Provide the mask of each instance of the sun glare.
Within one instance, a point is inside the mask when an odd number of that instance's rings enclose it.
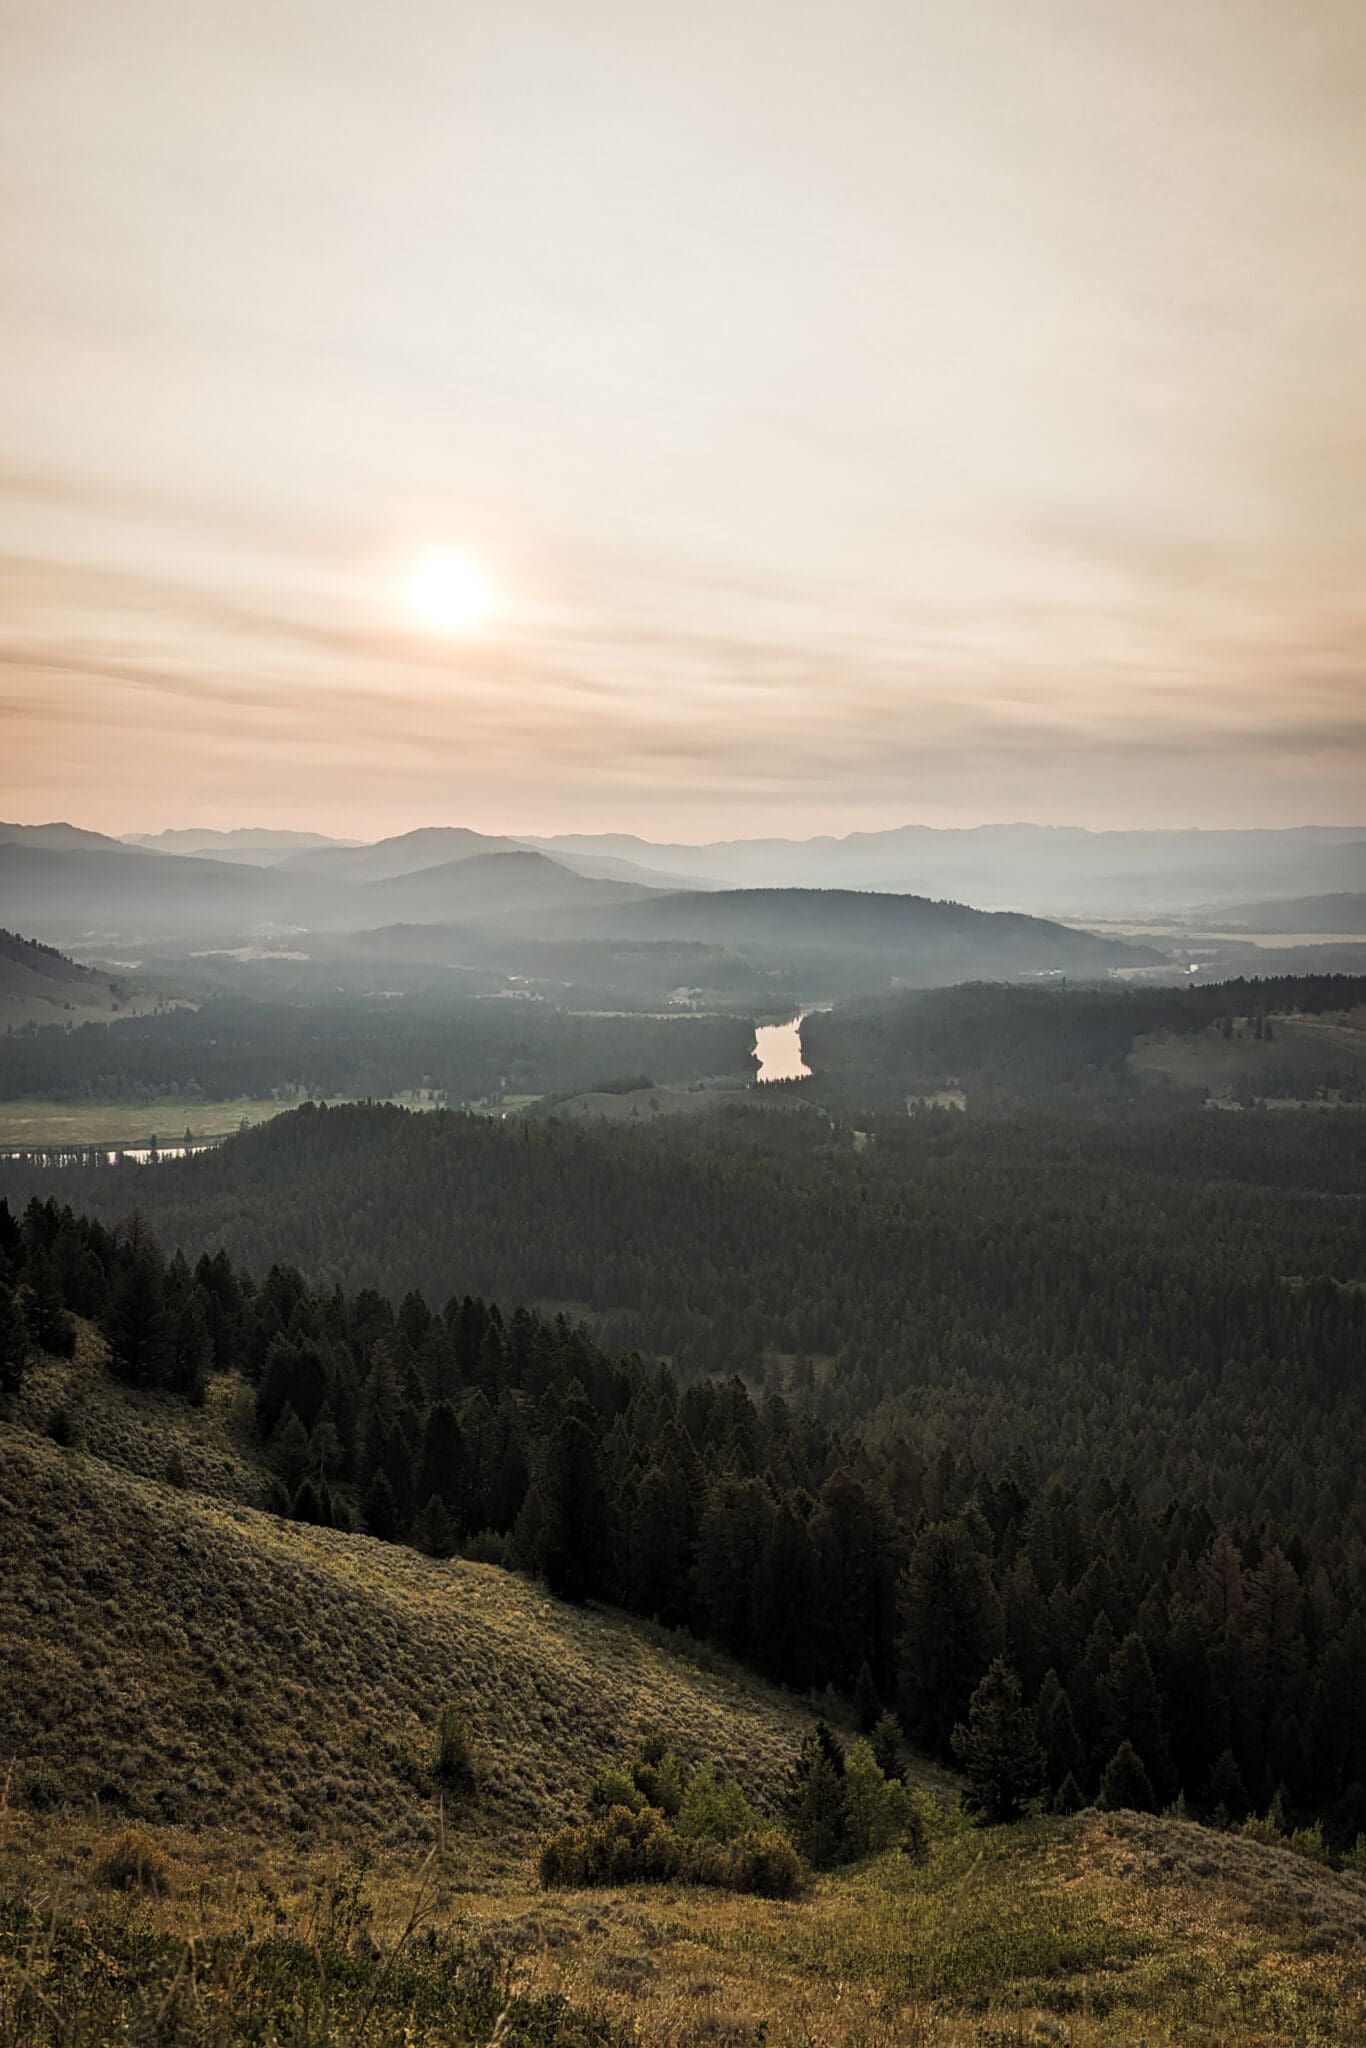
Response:
[[[493,592],[479,565],[467,557],[434,550],[422,555],[406,579],[406,601],[414,618],[429,631],[454,634],[472,631],[486,620],[494,606]]]

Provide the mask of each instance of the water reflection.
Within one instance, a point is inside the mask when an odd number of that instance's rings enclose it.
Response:
[[[754,1051],[758,1062],[757,1081],[761,1083],[796,1080],[808,1077],[812,1073],[802,1057],[801,1030],[805,1012],[784,1023],[756,1026]]]

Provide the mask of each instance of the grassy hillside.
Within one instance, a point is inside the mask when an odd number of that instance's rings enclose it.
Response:
[[[305,1528],[238,1503],[261,1492],[213,1416],[181,1432],[189,1487],[109,1464],[104,1458],[16,1429],[0,1435],[0,1552],[9,1562],[0,1594],[0,1638],[16,1646],[0,1706],[0,1751],[15,1765],[11,1797],[38,1809],[96,1801],[107,1814],[173,1826],[241,1829],[254,1838],[325,1831],[330,1844],[415,1848],[435,1841],[439,1812],[429,1764],[440,1708],[455,1700],[468,1712],[482,1762],[481,1831],[527,1837],[572,1815],[593,1772],[650,1727],[666,1724],[681,1748],[743,1769],[763,1793],[775,1794],[805,1719],[795,1703],[747,1682],[687,1667],[623,1621],[562,1606],[516,1575],[464,1561],[435,1562],[367,1538]],[[98,1402],[85,1441],[145,1467],[152,1432],[135,1409],[119,1437]],[[219,1485],[226,1498],[193,1489]]]
[[[158,997],[132,989],[122,978],[98,974],[52,948],[0,928],[0,1032],[27,1025],[72,1024],[136,1016],[157,1005]]]
[[[198,1413],[165,1397],[126,1395],[105,1378],[98,1344],[84,1331],[74,1362],[41,1366],[0,1431],[0,1637],[8,1651],[0,1724],[8,1792],[0,1812],[0,1892],[27,1903],[0,1909],[0,2044],[140,2038],[164,2043],[528,2041],[548,2047],[621,2038],[680,2048],[765,2041],[847,2048],[998,2048],[1030,2041],[1196,2048],[1357,2043],[1366,2027],[1366,1883],[1277,1850],[1172,1819],[1097,1813],[982,1830],[946,1810],[923,1865],[895,1853],[819,1881],[795,1904],[719,1895],[680,1885],[545,1893],[534,1877],[537,1833],[579,1807],[589,1775],[648,1727],[665,1728],[687,1755],[718,1757],[771,1802],[809,1715],[800,1702],[720,1668],[704,1669],[616,1615],[567,1608],[511,1574],[280,1521],[250,1505],[263,1481],[228,1381]],[[465,1813],[443,1814],[430,1773],[436,1713],[449,1699],[466,1707],[480,1755],[480,1793]],[[152,1895],[113,1889],[104,1861],[131,1822],[160,1872]],[[63,1448],[39,1429],[56,1404],[75,1418],[79,1442]],[[25,2034],[21,1980],[43,1991]],[[185,1484],[163,1477],[170,1445]]]

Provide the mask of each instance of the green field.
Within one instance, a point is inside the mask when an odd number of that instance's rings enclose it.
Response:
[[[244,1123],[251,1127],[298,1106],[294,1100],[243,1098],[228,1101],[198,1102],[167,1098],[152,1102],[57,1103],[38,1100],[0,1101],[0,1150],[24,1147],[101,1146],[135,1148],[145,1146],[154,1135],[160,1144],[181,1143],[188,1128],[196,1139],[224,1137],[236,1132]],[[428,1096],[407,1095],[387,1098],[411,1108],[431,1108]]]

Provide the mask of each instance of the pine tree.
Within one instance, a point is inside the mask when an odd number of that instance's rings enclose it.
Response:
[[[949,1749],[953,1729],[968,1711],[972,1693],[999,1648],[1002,1627],[1000,1607],[985,1560],[973,1545],[961,1521],[929,1525],[917,1540],[898,1590],[902,1633],[897,1644],[901,1694],[907,1728],[927,1746],[943,1754]]]
[[[136,1386],[149,1387],[162,1385],[170,1351],[171,1331],[165,1303],[164,1273],[157,1255],[149,1249],[126,1260],[113,1289],[106,1330],[110,1345],[112,1367],[118,1376]]]
[[[1205,1805],[1215,1826],[1237,1825],[1247,1815],[1251,1804],[1240,1770],[1231,1750],[1226,1748],[1216,1761],[1205,1795]]]
[[[1130,1633],[1115,1649],[1102,1690],[1106,1747],[1112,1756],[1125,1739],[1133,1746],[1154,1785],[1161,1785],[1166,1776],[1167,1746],[1161,1706],[1146,1647],[1138,1633]]]
[[[1043,1762],[1033,1712],[1023,1703],[1019,1679],[1003,1660],[996,1658],[972,1695],[967,1723],[953,1729],[952,1750],[969,1781],[964,1806],[982,1820],[993,1824],[1016,1820],[1040,1786]]]
[[[29,1336],[36,1349],[54,1356],[70,1357],[74,1349],[75,1331],[73,1320],[66,1310],[56,1269],[50,1256],[44,1251],[31,1259],[27,1271],[27,1283],[24,1299],[24,1316]]]
[[[203,1406],[207,1395],[207,1382],[212,1350],[203,1304],[196,1291],[183,1292],[170,1308],[164,1378],[168,1390],[181,1395],[196,1407]]]
[[[586,1420],[572,1409],[561,1418],[548,1444],[538,1487],[543,1513],[536,1564],[553,1593],[577,1603],[604,1591],[610,1559],[610,1523],[598,1442]]]
[[[1068,1772],[1054,1795],[1051,1808],[1057,1815],[1068,1815],[1081,1810],[1083,1805],[1083,1796],[1075,1776]]]
[[[11,1289],[0,1278],[0,1395],[14,1395],[20,1390],[27,1357],[27,1334]]]
[[[853,1697],[853,1704],[856,1721],[860,1731],[866,1735],[871,1735],[883,1712],[882,1705],[869,1663],[865,1660],[859,1670]]]
[[[1102,1775],[1099,1804],[1108,1810],[1129,1809],[1140,1812],[1152,1812],[1156,1804],[1152,1784],[1144,1764],[1131,1743],[1126,1740],[1121,1742]]]
[[[382,1540],[396,1541],[399,1531],[399,1522],[391,1486],[384,1471],[380,1468],[373,1475],[366,1489],[362,1507],[363,1522],[367,1533]]]
[[[309,1460],[308,1440],[301,1423],[291,1407],[285,1407],[267,1446],[268,1460],[291,1497],[297,1492],[308,1470]]]
[[[292,1518],[299,1522],[314,1525],[322,1525],[322,1517],[319,1500],[311,1481],[305,1477],[295,1493],[291,1509]]]
[[[413,1540],[417,1548],[433,1558],[449,1558],[455,1552],[456,1538],[451,1519],[443,1502],[436,1494],[432,1494],[418,1517],[413,1533]]]
[[[1047,1783],[1057,1789],[1069,1775],[1078,1781],[1085,1775],[1084,1762],[1069,1696],[1065,1690],[1059,1687],[1042,1722],[1041,1731],[1045,1760],[1045,1778]]]
[[[462,1433],[453,1408],[446,1401],[438,1401],[429,1409],[423,1425],[416,1475],[416,1497],[424,1502],[436,1497],[448,1511],[454,1512],[459,1501],[463,1442]]]
[[[902,1777],[905,1767],[905,1749],[899,1725],[892,1713],[885,1711],[878,1718],[870,1738],[873,1754],[884,1776],[890,1779]]]
[[[814,1869],[830,1868],[844,1859],[847,1852],[848,1816],[848,1794],[843,1748],[826,1724],[821,1721],[800,1747],[785,1807],[792,1842]]]

